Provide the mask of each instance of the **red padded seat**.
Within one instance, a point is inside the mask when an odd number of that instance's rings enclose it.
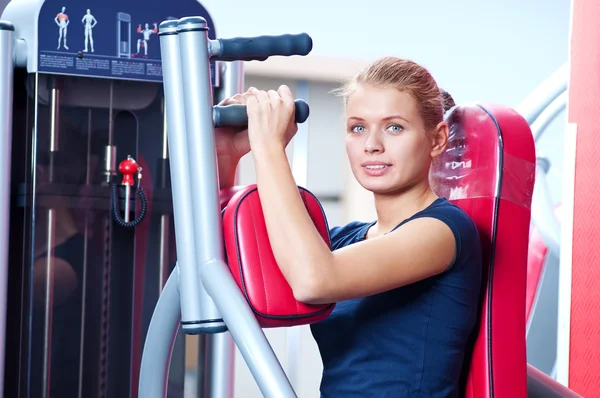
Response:
[[[471,398],[518,398],[527,396],[526,325],[525,306],[526,294],[527,261],[530,221],[530,208],[535,176],[535,149],[532,134],[526,121],[512,109],[493,105],[456,106],[447,116],[450,127],[450,135],[446,152],[432,166],[430,176],[433,188],[438,195],[447,198],[467,212],[477,225],[483,246],[484,273],[479,327],[474,333],[472,345],[469,349],[464,369],[464,396]]]

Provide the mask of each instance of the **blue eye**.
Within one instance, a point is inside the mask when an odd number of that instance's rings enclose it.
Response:
[[[350,132],[355,133],[361,133],[365,131],[365,130],[364,126],[360,125],[355,125],[350,128]]]
[[[403,131],[403,127],[397,124],[391,124],[393,125],[389,125],[387,129],[394,133],[399,133]]]

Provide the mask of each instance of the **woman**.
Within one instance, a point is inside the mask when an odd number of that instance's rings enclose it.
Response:
[[[322,397],[455,397],[459,395],[461,370],[472,331],[476,323],[481,281],[481,248],[476,226],[461,209],[435,194],[430,187],[428,177],[431,161],[445,151],[449,127],[443,120],[444,104],[453,105],[451,98],[444,99],[434,79],[425,68],[408,60],[387,57],[374,62],[339,91],[346,104],[346,149],[354,176],[363,187],[373,193],[377,216],[374,222],[353,222],[331,230],[331,250],[320,237],[304,207],[293,178],[284,149],[295,132],[293,98],[289,89],[283,85],[278,91],[263,92],[252,88],[246,93],[229,99],[224,103],[246,103],[249,120],[247,133],[221,129],[217,134],[222,187],[232,184],[237,160],[250,148],[255,163],[257,183],[272,248],[282,272],[298,300],[308,303],[337,303],[335,310],[326,320],[312,325],[312,333],[318,344],[324,366],[321,388]]]

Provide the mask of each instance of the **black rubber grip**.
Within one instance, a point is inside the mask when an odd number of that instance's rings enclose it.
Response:
[[[213,117],[214,127],[221,127],[225,126],[238,127],[246,127],[248,122],[246,107],[247,106],[238,104],[239,105],[213,106]],[[303,123],[309,118],[309,106],[303,99],[298,99],[294,101],[295,105],[295,123]]]
[[[304,56],[310,53],[313,45],[311,37],[305,33],[300,34],[289,34],[274,36],[263,36],[243,38],[219,39],[220,45],[220,52],[214,58],[223,61],[234,61],[238,60],[243,61],[263,61],[272,56],[290,56],[297,55]]]

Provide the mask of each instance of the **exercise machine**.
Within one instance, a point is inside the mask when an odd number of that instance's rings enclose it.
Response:
[[[201,15],[210,27],[209,37],[214,40],[216,31],[209,13],[197,2],[166,3],[159,1],[121,4],[117,2],[83,3],[72,0],[11,0],[2,16],[0,35],[2,102],[1,175],[0,293],[0,313],[0,340],[9,342],[0,352],[5,397],[136,397],[143,344],[156,303],[176,262],[169,149],[159,38],[154,32],[138,33],[137,26],[149,26],[177,15]],[[240,63],[210,61],[210,91],[217,101],[243,89],[243,71]],[[168,380],[170,397],[183,396],[185,341],[180,331],[175,339]],[[234,350],[225,333],[216,340],[223,351]],[[136,56],[138,39],[143,38],[147,56]],[[201,379],[207,370],[201,357]]]
[[[225,262],[221,218],[222,205],[220,198],[214,146],[213,128],[223,125],[243,126],[247,121],[245,107],[237,105],[220,108],[214,107],[209,88],[209,62],[211,58],[224,61],[245,60],[264,60],[273,55],[307,55],[312,48],[312,41],[307,34],[209,40],[207,21],[201,17],[190,17],[175,21],[164,21],[159,28],[164,76],[164,85],[171,156],[172,183],[178,260],[178,264],[168,282],[156,306],[145,345],[139,384],[140,397],[163,397],[166,390],[165,370],[170,362],[172,338],[180,327],[188,334],[215,334],[229,331],[253,375],[264,396],[291,397],[296,395],[264,334],[259,323]],[[221,392],[218,381],[228,376],[213,371],[211,375],[215,380],[215,388],[206,396],[215,397],[228,396],[229,392]],[[296,121],[302,123],[308,116],[308,106],[299,99],[296,103]],[[216,361],[224,356],[216,352]]]
[[[173,185],[174,192],[178,190],[175,208],[191,216],[177,221],[177,240],[193,241],[196,261],[185,264],[182,255],[178,253],[179,262],[156,306],[144,350],[139,389],[141,397],[163,398],[167,390],[165,375],[171,353],[173,337],[180,326],[189,333],[221,333],[226,329],[230,331],[264,396],[295,397],[295,393],[260,329],[277,325],[266,309],[259,309],[252,297],[255,292],[263,290],[267,282],[257,277],[257,273],[276,276],[278,271],[268,253],[269,245],[266,230],[261,223],[260,201],[254,195],[254,205],[244,207],[241,202],[257,190],[252,186],[218,193],[212,127],[222,123],[225,109],[214,109],[206,87],[208,62],[211,57],[235,57],[241,59],[264,59],[278,50],[281,55],[290,54],[277,41],[284,38],[245,38],[243,46],[231,51],[227,41],[207,40],[206,22],[197,16],[164,22],[160,26],[165,92],[168,108],[170,142],[180,141],[177,159],[181,161],[178,183]],[[503,107],[488,104],[457,107],[446,117],[452,129],[447,152],[432,166],[431,177],[433,189],[440,195],[448,198],[468,212],[478,226],[484,248],[485,272],[480,323],[465,364],[464,395],[468,397],[578,397],[574,393],[527,364],[525,306],[527,246],[536,168],[534,140],[526,120],[514,111]],[[231,116],[239,126],[245,124],[243,106],[227,108]],[[189,321],[206,316],[200,304],[213,303],[217,312],[212,318],[201,321]],[[273,300],[283,306],[290,298],[281,293]],[[322,220],[315,216],[317,228],[323,229]],[[192,197],[203,200],[192,204]]]
[[[216,125],[245,123],[243,108],[213,108],[209,97],[212,91],[217,99],[227,88],[227,73],[236,74],[234,65],[214,62],[243,58],[248,50],[257,51],[252,57],[265,56],[265,47],[248,44],[251,40],[216,40],[210,17],[197,4],[193,10],[170,10],[145,21],[135,21],[135,13],[106,7],[114,24],[114,15],[132,15],[131,29],[165,19],[172,19],[161,26],[161,56],[156,51],[154,36],[147,40],[148,58],[123,56],[128,44],[121,44],[115,57],[114,42],[134,44],[122,30],[117,37],[107,36],[105,47],[96,39],[94,54],[83,52],[84,38],[73,40],[77,20],[72,12],[86,12],[74,2],[63,3],[17,0],[9,4],[0,25],[0,52],[5,55],[0,67],[0,84],[5,93],[14,93],[2,103],[2,185],[13,189],[2,191],[3,219],[0,252],[1,270],[9,276],[0,280],[8,289],[8,302],[0,300],[7,314],[6,383],[6,396],[73,396],[61,389],[75,386],[75,396],[129,396],[169,393],[181,383],[181,332],[218,338],[232,334],[265,395],[295,396],[260,329],[260,322],[218,250],[220,233],[206,225],[219,226],[222,203],[231,204],[232,196],[222,201],[217,192],[214,165],[198,173],[198,152],[213,158],[210,134],[192,134],[210,131]],[[523,387],[524,372],[510,373],[506,369],[524,370],[522,356],[516,365],[500,355],[486,356],[486,346],[496,353],[514,345],[493,343],[491,335],[481,334],[477,348],[480,362],[472,361],[470,388],[480,388],[474,396],[499,396]],[[469,120],[485,120],[486,138],[498,145],[500,130],[527,133],[515,115],[500,107],[455,110],[467,138]],[[500,280],[507,273],[497,266],[490,270],[489,313],[485,325],[502,337],[502,322],[491,323],[493,308],[515,289]],[[197,239],[198,231],[174,234],[172,203],[209,198],[204,207],[192,207],[185,223],[210,232]],[[219,396],[227,359],[215,348],[206,377],[212,396]],[[175,264],[174,240],[192,238],[177,246],[194,247],[195,261]],[[180,138],[178,154],[187,155],[182,169],[188,175],[174,180],[174,152],[172,135]],[[500,203],[500,185],[494,185],[485,197],[466,194],[452,199]],[[285,42],[304,43],[302,51],[282,50],[281,39],[267,39],[281,55],[306,52],[307,36]],[[489,229],[491,239],[503,240],[504,250],[516,242],[495,235],[500,224],[506,237],[511,229],[500,222]],[[507,218],[493,206],[473,216]],[[466,155],[451,162],[460,171],[470,162]],[[167,15],[203,15],[199,18],[173,19]],[[168,49],[181,51],[177,58],[164,58]],[[61,330],[77,324],[75,338]],[[225,50],[228,44],[242,44],[240,52]],[[495,162],[489,170],[504,167],[498,158],[489,155]],[[455,181],[451,170],[446,170],[445,181]],[[122,181],[116,170],[120,159],[124,176]],[[511,375],[517,374],[518,384],[511,389]],[[102,12],[91,9],[96,19],[103,21]],[[505,147],[486,147],[490,155]],[[508,249],[512,260],[523,259]],[[516,138],[504,136],[504,146]],[[470,137],[469,146],[477,143],[476,137]],[[453,193],[468,192],[456,186]],[[140,364],[141,346],[146,350]],[[182,300],[185,292],[193,301]],[[224,291],[234,294],[225,300]]]

